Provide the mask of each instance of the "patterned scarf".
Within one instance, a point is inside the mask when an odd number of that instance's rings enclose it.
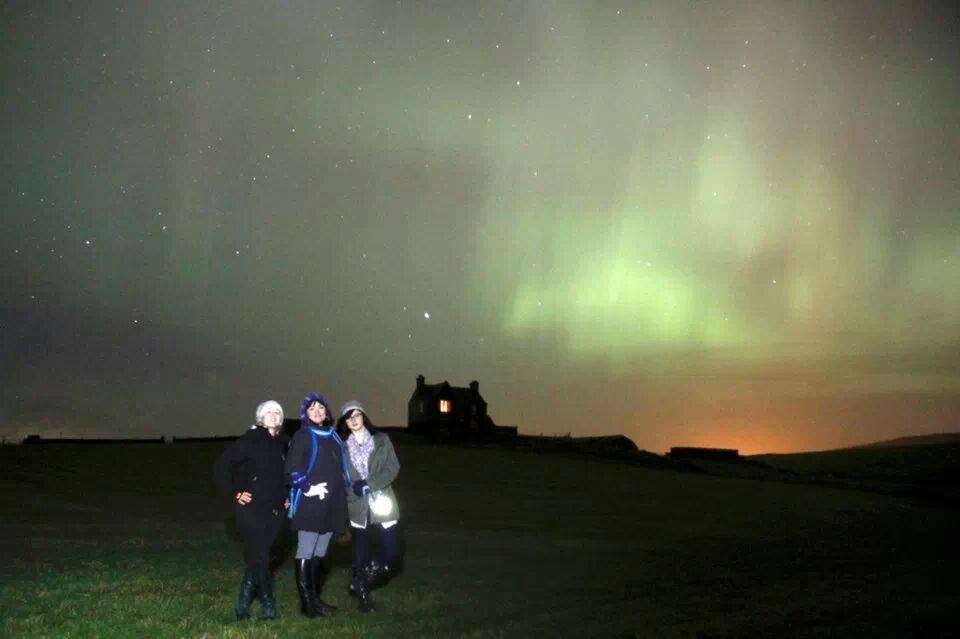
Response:
[[[361,479],[367,480],[369,471],[368,464],[374,449],[373,435],[368,433],[362,444],[357,439],[352,433],[346,443],[351,462],[360,474]]]

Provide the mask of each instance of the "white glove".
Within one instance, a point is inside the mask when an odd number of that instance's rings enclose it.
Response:
[[[304,496],[309,497],[318,497],[320,500],[324,499],[328,491],[326,487],[327,483],[323,481],[322,483],[311,485],[308,490],[304,492]]]

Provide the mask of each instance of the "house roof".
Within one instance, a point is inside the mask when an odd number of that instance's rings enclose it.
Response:
[[[482,404],[486,403],[479,391],[475,395],[471,388],[465,387],[457,387],[450,385],[447,380],[436,384],[425,384],[414,389],[411,399],[417,397],[427,399],[437,399],[442,393],[448,395],[453,400],[457,402],[471,401],[475,396]]]
[[[448,382],[446,381],[436,384],[427,384],[425,383],[421,386],[415,388],[414,395],[418,395],[425,398],[433,398],[438,396],[440,392],[446,389],[452,388]]]
[[[452,400],[456,403],[468,402],[475,399],[485,404],[485,401],[478,391],[475,395],[472,390],[468,388],[458,387],[452,387],[451,385],[450,390]]]

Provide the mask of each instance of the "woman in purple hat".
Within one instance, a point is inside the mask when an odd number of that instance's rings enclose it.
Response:
[[[321,600],[320,594],[328,572],[324,560],[332,535],[344,533],[347,516],[345,475],[346,471],[343,444],[334,427],[328,404],[322,395],[313,391],[305,397],[301,406],[301,427],[293,436],[286,462],[286,470],[291,484],[289,514],[298,539],[295,563],[296,581],[301,603],[301,613],[308,617],[324,616],[337,608]]]

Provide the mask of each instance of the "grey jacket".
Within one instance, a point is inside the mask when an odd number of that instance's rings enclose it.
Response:
[[[358,524],[367,523],[381,523],[399,519],[399,505],[392,484],[399,472],[400,465],[389,437],[384,432],[373,433],[374,449],[369,460],[367,483],[371,490],[370,495],[358,497],[352,490],[348,490],[347,501],[349,517],[351,521]],[[368,500],[380,490],[393,502],[390,511],[379,515],[371,511]],[[351,483],[361,479],[360,475],[350,459],[349,455],[345,454]]]

